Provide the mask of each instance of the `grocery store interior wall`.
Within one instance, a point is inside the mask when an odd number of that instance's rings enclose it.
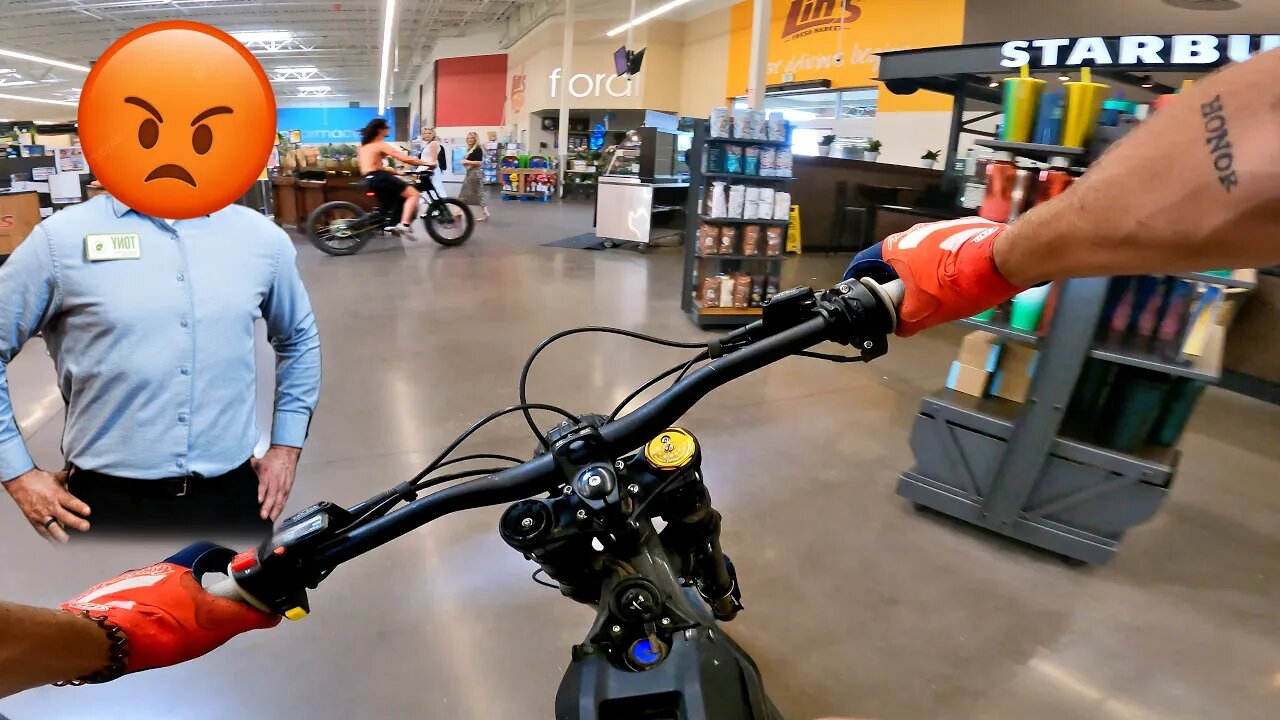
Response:
[[[441,59],[500,53],[501,30],[497,29],[491,29],[458,38],[442,38],[436,41],[431,53],[416,70],[416,74],[409,88],[409,102],[398,102],[410,106],[410,116],[413,120],[414,130],[435,125],[435,81],[436,61]],[[406,71],[413,72],[415,68],[410,68]]]
[[[683,67],[680,74],[681,90],[679,101],[679,110],[681,114],[692,117],[708,117],[712,108],[725,104],[726,97],[721,79],[727,77],[729,69],[730,9],[726,7],[692,19],[685,24],[683,31]]]
[[[434,124],[442,126],[462,126],[475,125],[496,126],[502,124],[506,97],[507,57],[504,53],[454,58],[443,58],[436,61],[435,81],[435,107]]]

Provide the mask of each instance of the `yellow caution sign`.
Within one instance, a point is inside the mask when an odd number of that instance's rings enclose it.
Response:
[[[688,464],[695,454],[697,447],[696,441],[691,434],[682,429],[673,427],[665,431],[649,442],[645,449],[645,457],[653,467],[663,470],[673,470],[683,467]]]
[[[801,228],[799,206],[792,204],[790,208],[789,221],[785,249],[786,253],[792,253],[799,254],[802,252],[801,245]]]

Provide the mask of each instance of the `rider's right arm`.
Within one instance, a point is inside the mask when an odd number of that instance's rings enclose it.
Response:
[[[389,143],[383,142],[383,150],[384,154],[397,160],[417,166],[425,166],[429,164],[410,156]]]
[[[40,332],[55,314],[61,298],[57,262],[50,240],[42,227],[38,225],[0,268],[0,383],[0,481],[11,480],[33,469],[34,465],[17,425],[8,387],[7,366],[28,339]]]

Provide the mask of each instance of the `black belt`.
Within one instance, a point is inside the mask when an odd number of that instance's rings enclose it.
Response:
[[[246,460],[243,464],[222,475],[211,477],[196,475],[148,480],[117,477],[72,466],[72,474],[79,482],[87,481],[102,487],[132,493],[166,497],[182,497],[188,494],[189,490],[202,484],[222,483],[228,476],[246,472],[253,472],[250,461]]]

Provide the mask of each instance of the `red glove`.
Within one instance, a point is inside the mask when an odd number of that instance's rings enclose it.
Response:
[[[1008,282],[996,267],[993,257],[993,248],[996,240],[1008,226],[978,218],[965,218],[949,221],[920,224],[905,232],[890,236],[883,242],[882,255],[904,282],[905,291],[896,334],[906,337],[932,326],[967,317],[994,307],[1022,290]]]
[[[193,576],[191,569],[167,561],[144,568],[130,571],[96,586],[61,606],[63,610],[97,619],[103,618],[123,631],[128,641],[127,673],[178,664],[206,654],[240,633],[275,626],[281,620],[279,616],[269,615],[242,603],[212,595],[204,590]]]

